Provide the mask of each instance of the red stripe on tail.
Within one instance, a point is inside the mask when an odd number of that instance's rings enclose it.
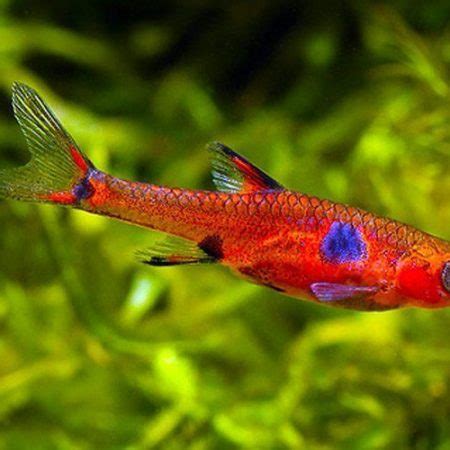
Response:
[[[56,192],[44,197],[45,200],[49,200],[55,203],[61,204],[64,205],[69,205],[74,204],[76,200],[75,196],[71,193],[67,192]]]
[[[75,163],[81,170],[84,173],[86,173],[89,167],[82,154],[78,151],[76,147],[72,146],[70,148],[70,152]]]

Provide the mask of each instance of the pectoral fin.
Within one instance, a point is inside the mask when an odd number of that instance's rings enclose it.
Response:
[[[379,288],[375,286],[356,286],[325,282],[319,282],[311,284],[310,288],[315,297],[322,302],[336,302],[345,300],[369,297],[375,294]]]

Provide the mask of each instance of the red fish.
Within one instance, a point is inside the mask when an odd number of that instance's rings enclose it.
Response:
[[[0,196],[20,200],[58,204],[112,217],[138,225],[165,232],[170,235],[165,242],[141,253],[142,262],[155,266],[201,263],[221,263],[247,279],[292,296],[324,304],[360,310],[377,311],[409,306],[430,308],[450,306],[450,244],[405,224],[379,217],[360,209],[288,190],[241,156],[218,142],[209,145],[213,158],[213,179],[219,191],[188,190],[122,180],[98,170],[80,149],[36,92],[23,84],[15,83],[13,89],[14,112],[32,153],[32,160],[25,166],[0,173]]]

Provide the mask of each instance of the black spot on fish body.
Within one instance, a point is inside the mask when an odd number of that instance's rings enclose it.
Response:
[[[223,240],[217,235],[211,235],[205,237],[197,246],[208,255],[214,259],[219,260],[223,258]]]
[[[90,181],[89,176],[87,176],[84,178],[77,184],[73,187],[72,192],[78,202],[89,198],[94,194],[95,190]]]
[[[350,262],[356,262],[365,259],[367,256],[367,247],[360,232],[356,227],[349,223],[333,222],[327,234],[323,240],[320,249],[322,255],[325,260],[331,263],[338,264]]]

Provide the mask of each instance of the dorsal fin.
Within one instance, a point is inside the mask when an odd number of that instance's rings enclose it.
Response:
[[[219,191],[231,193],[243,193],[258,192],[268,190],[283,190],[284,188],[279,183],[241,156],[229,148],[222,144],[217,142],[213,142],[208,145],[208,149],[212,152],[212,160],[213,172],[212,170],[213,181]]]

